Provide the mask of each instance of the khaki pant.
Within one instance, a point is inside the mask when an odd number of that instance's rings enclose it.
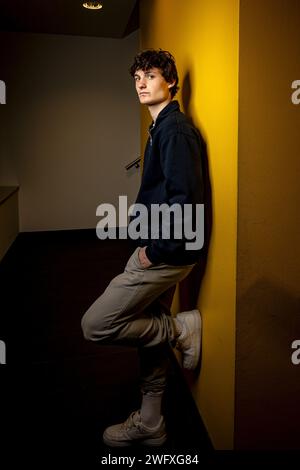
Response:
[[[107,344],[129,345],[138,347],[141,364],[142,392],[154,395],[163,393],[166,381],[166,375],[168,364],[168,346],[175,338],[174,322],[170,314],[170,307],[176,284],[188,275],[194,265],[174,266],[161,263],[153,265],[148,268],[143,268],[139,261],[138,253],[140,248],[138,247],[133,253],[126,264],[124,272],[115,277],[109,284],[103,293],[91,306],[84,315],[82,319],[82,329],[86,339]]]

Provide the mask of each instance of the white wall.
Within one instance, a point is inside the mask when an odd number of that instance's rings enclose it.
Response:
[[[96,227],[97,218],[95,214],[96,208],[101,202],[118,203],[118,195],[127,194],[129,203],[134,201],[140,182],[139,171],[126,172],[124,166],[140,154],[140,130],[139,105],[128,69],[138,49],[138,32],[123,39],[115,39],[52,35],[12,33],[1,33],[0,79],[5,80],[7,89],[7,104],[0,107],[0,185],[20,185],[19,200],[20,208],[20,231],[90,228]]]

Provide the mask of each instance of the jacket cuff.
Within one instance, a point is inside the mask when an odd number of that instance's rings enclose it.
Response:
[[[154,253],[153,254],[153,250],[151,246],[147,246],[145,250],[145,254],[152,264],[157,264],[163,262],[163,260],[158,256]]]

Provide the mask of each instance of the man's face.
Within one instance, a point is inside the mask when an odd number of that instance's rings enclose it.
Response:
[[[139,98],[141,104],[145,104],[149,106],[158,104],[162,103],[166,101],[170,98],[170,89],[174,83],[168,83],[162,75],[160,69],[156,68],[152,68],[146,71],[137,70],[134,76],[136,88]]]

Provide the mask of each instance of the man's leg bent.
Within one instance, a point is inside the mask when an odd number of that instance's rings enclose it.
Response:
[[[139,347],[138,349],[140,361],[141,377],[141,387],[142,393],[154,396],[162,394],[165,388],[167,372],[169,365],[169,342],[165,342],[156,346],[150,347]],[[167,318],[171,319],[171,314],[170,310],[176,287],[176,284],[166,291],[155,301],[149,306],[149,310],[153,312],[158,312],[158,315],[164,313]]]
[[[141,377],[141,390],[142,394],[141,415],[142,422],[151,427],[155,426],[160,420],[162,412],[162,400],[166,385],[167,379],[167,375],[170,363],[169,354],[169,344],[165,342],[159,345],[151,347],[140,347],[139,350]],[[176,284],[162,294],[149,308],[151,310],[164,311],[167,315],[171,315],[170,310],[176,287]]]
[[[103,293],[92,305],[84,315],[82,321],[82,327],[86,339],[107,343],[150,347],[171,341],[174,337],[174,326],[170,316],[163,311],[150,311],[148,307],[164,292],[181,280],[191,271],[193,265],[183,266],[172,266],[161,263],[144,269],[139,262],[138,247],[129,259],[124,272],[114,278]]]

